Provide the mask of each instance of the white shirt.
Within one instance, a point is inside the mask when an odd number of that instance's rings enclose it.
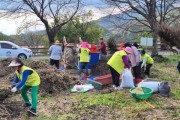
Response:
[[[62,53],[62,49],[61,46],[57,45],[53,45],[51,46],[50,46],[49,50],[48,50],[51,54],[50,58],[54,60],[60,60],[61,58]]]

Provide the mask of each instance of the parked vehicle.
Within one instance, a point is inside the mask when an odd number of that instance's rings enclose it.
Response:
[[[9,41],[0,41],[0,59],[9,58],[9,57],[12,58],[19,57],[17,58],[24,59],[28,59],[32,57],[32,52],[31,50],[27,48],[23,48],[17,45],[16,44]]]

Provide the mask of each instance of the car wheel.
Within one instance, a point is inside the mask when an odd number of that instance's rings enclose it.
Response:
[[[21,54],[18,55],[18,58],[22,60],[27,59],[27,56],[26,55],[21,53]]]

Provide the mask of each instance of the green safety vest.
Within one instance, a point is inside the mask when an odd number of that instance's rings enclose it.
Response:
[[[108,62],[106,63],[113,68],[119,73],[121,73],[123,71],[124,67],[125,66],[123,61],[122,56],[126,55],[127,56],[126,52],[123,50],[115,52]]]
[[[24,66],[22,66],[21,69],[21,73],[20,73],[16,71],[16,74],[19,80],[21,81],[23,76],[23,72],[26,70],[31,70],[34,72],[30,75],[29,75],[26,81],[25,85],[28,86],[38,86],[40,83],[40,78],[36,71],[35,71],[32,69],[28,67]]]
[[[89,62],[90,60],[90,54],[89,56],[90,50],[87,48],[80,48],[81,52],[80,53],[80,62]]]
[[[146,54],[142,55],[142,60],[147,57],[147,59],[146,64],[153,64],[154,62],[153,58],[149,55],[145,53]]]

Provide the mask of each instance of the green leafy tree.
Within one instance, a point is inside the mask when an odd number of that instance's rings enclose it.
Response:
[[[136,42],[140,43],[141,37],[145,37],[152,38],[152,34],[149,32],[145,32],[141,33],[138,33],[136,37]]]
[[[0,40],[8,40],[9,38],[9,37],[1,33],[0,34]]]
[[[70,42],[77,43],[78,38],[81,37],[83,41],[92,42],[97,42],[99,37],[103,35],[104,33],[103,27],[102,29],[97,23],[96,23],[92,21],[91,22],[93,14],[92,11],[88,11],[90,12],[83,14],[85,15],[80,16],[74,20],[65,25],[58,33],[57,37],[57,39],[58,37],[61,42],[63,38],[63,36],[66,36],[67,42]]]

